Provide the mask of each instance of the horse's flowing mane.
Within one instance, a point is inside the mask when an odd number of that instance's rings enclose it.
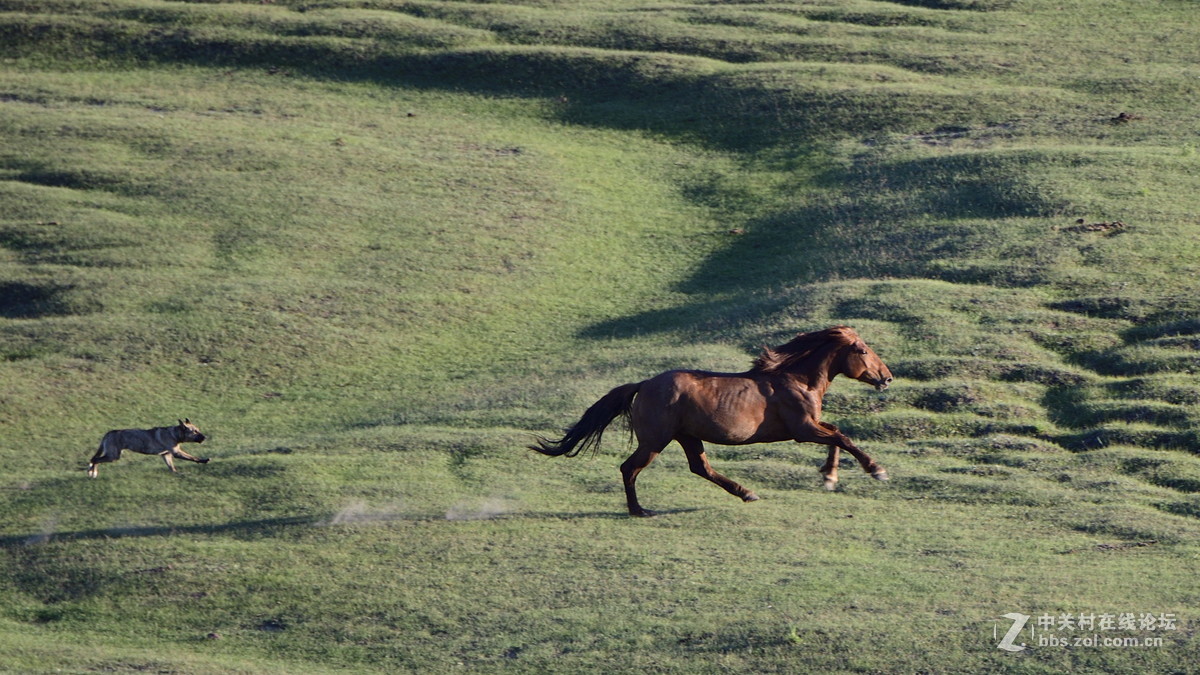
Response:
[[[771,373],[786,371],[805,365],[808,360],[817,355],[826,353],[828,347],[835,348],[853,344],[860,339],[854,330],[847,326],[836,326],[819,331],[801,333],[789,342],[773,348],[765,347],[760,355],[753,361],[752,372]]]

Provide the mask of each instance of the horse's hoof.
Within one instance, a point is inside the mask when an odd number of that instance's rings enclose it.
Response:
[[[837,480],[832,480],[826,479],[823,485],[824,489],[828,491],[834,491],[837,486]]]
[[[759,501],[761,498],[754,493],[750,492],[743,497],[742,498],[744,502],[750,502]]]
[[[630,516],[635,517],[646,518],[653,517],[657,514],[649,510],[641,509],[635,510],[630,510]]]
[[[878,469],[870,475],[877,480],[884,481],[889,480],[889,476],[886,470],[882,469]]]

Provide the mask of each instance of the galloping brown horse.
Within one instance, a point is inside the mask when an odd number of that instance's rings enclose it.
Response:
[[[826,490],[836,488],[839,449],[847,449],[874,478],[886,481],[888,473],[834,426],[820,421],[823,396],[834,378],[840,374],[872,385],[882,392],[893,380],[890,370],[848,326],[838,326],[800,335],[784,345],[765,349],[747,372],[732,374],[690,370],[668,371],[641,382],[616,387],[589,408],[561,439],[553,441],[541,437],[531,449],[552,456],[573,456],[589,448],[596,449],[607,426],[620,415],[627,415],[638,448],[621,466],[629,513],[634,516],[654,515],[639,505],[635,489],[636,478],[673,439],[683,447],[692,471],[748,502],[759,499],[753,492],[712,469],[706,456],[702,442],[736,445],[793,440],[831,445],[822,473]]]

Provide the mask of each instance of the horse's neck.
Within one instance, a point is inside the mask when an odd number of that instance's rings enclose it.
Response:
[[[838,376],[838,372],[833,367],[834,361],[839,354],[835,350],[822,354],[821,363],[814,369],[807,369],[803,372],[790,372],[791,379],[798,382],[822,399],[832,383],[834,377]]]
[[[820,371],[813,373],[788,373],[787,375],[790,379],[799,384],[804,388],[817,394],[818,398],[823,398],[831,383],[836,373],[829,371]]]

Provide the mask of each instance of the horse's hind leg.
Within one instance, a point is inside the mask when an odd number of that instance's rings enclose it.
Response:
[[[649,443],[639,440],[639,445],[632,455],[620,466],[627,500],[628,510],[631,516],[647,517],[655,514],[642,508],[639,503],[636,495],[635,482],[638,475],[644,469],[658,456],[666,443]]]
[[[836,445],[830,446],[826,462],[819,471],[824,477],[824,488],[831,491],[835,489],[838,481],[838,469],[840,448]]]
[[[714,470],[708,460],[701,441],[692,437],[679,437],[678,441],[685,451],[692,472],[716,484],[746,502],[756,501],[760,498],[754,493],[743,486]]]

